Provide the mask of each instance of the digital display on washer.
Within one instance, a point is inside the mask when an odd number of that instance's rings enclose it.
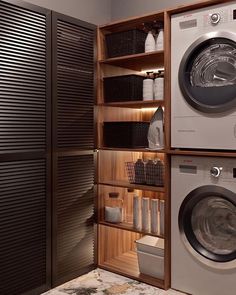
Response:
[[[233,11],[233,19],[236,19],[236,9],[234,10]]]
[[[183,21],[179,23],[180,29],[185,29],[192,28],[197,26],[197,19],[190,19],[192,20]]]
[[[189,165],[179,165],[179,169],[181,173],[193,174],[197,174],[197,166]]]

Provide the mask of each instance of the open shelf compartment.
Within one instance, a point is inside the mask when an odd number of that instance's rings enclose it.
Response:
[[[140,273],[139,269],[137,253],[136,248],[135,241],[141,238],[143,235],[141,234],[102,225],[99,225],[99,248],[100,250],[98,259],[98,263],[99,267],[103,268],[108,270],[122,275],[124,274],[129,277],[158,287],[164,288],[164,280]]]

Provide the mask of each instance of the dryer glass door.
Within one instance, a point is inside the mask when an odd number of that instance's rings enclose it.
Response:
[[[185,199],[181,206],[179,214],[179,224],[182,234],[188,239],[188,247],[192,247],[196,251],[204,257],[217,262],[227,262],[236,258],[236,195],[232,192],[219,186],[203,186],[191,192]]]
[[[232,33],[232,38],[218,37],[209,38],[209,36],[202,37],[189,47],[184,56],[181,62],[179,70],[179,85],[185,99],[191,106],[200,111],[210,113],[217,113],[229,110],[236,106],[236,46],[235,37]]]

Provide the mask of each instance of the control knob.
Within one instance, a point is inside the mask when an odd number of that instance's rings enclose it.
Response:
[[[214,13],[210,15],[210,19],[212,24],[218,24],[221,18],[220,14],[218,13]]]
[[[222,169],[222,167],[212,167],[210,171],[210,172],[213,177],[218,178],[220,176]]]

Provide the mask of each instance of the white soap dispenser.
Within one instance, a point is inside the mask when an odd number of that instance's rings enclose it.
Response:
[[[162,27],[159,31],[156,41],[155,50],[158,51],[164,50],[164,33]]]
[[[149,100],[153,100],[153,91],[154,83],[153,78],[149,75],[153,73],[151,72],[147,72],[147,76],[146,77],[143,81],[143,99],[144,101]]]
[[[147,35],[145,42],[145,52],[151,52],[157,50],[155,49],[156,45],[155,39],[151,30],[150,30]]]

